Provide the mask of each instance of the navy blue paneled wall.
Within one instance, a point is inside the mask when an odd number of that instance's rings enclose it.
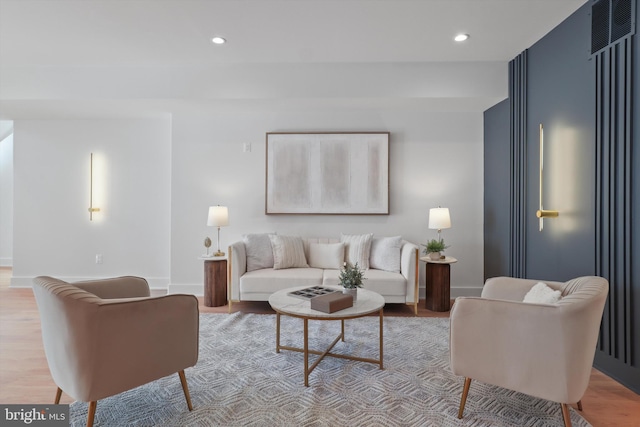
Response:
[[[640,170],[639,130],[633,128],[640,122],[639,48],[634,36],[614,48],[609,48],[595,56],[590,55],[591,31],[590,1],[511,63],[509,111],[505,111],[504,102],[485,112],[485,260],[485,276],[506,275],[560,281],[583,275],[602,275],[610,281],[611,290],[602,325],[599,347],[596,353],[596,367],[640,393],[640,262],[632,262],[640,253],[640,222],[633,216],[640,217],[640,174],[632,172]],[[544,229],[540,231],[536,213],[539,203],[539,126],[542,122],[544,126],[543,202],[545,209],[559,210],[559,217],[544,220]],[[495,222],[495,207],[509,203],[507,224]],[[509,150],[509,161],[496,156],[497,150]],[[499,179],[510,180],[508,188]],[[509,142],[504,142],[505,133],[509,134]]]
[[[595,237],[593,227],[595,219],[594,211],[595,153],[594,122],[595,113],[594,64],[590,57],[590,8],[589,4],[571,16],[529,49],[528,98],[527,167],[528,171],[527,188],[527,254],[526,269],[528,277],[564,281],[575,277],[594,274]],[[544,230],[539,232],[539,220],[535,215],[539,205],[539,126],[542,122],[544,126],[544,148],[543,203],[545,208],[561,212],[558,218],[544,219]]]
[[[509,222],[511,205],[508,197],[503,196],[510,194],[511,176],[509,168],[505,166],[511,163],[509,124],[510,105],[509,100],[505,100],[484,112],[484,187],[492,191],[484,191],[484,240],[485,244],[484,269],[485,281],[487,278],[508,274],[511,259],[509,254],[511,241],[510,236]]]

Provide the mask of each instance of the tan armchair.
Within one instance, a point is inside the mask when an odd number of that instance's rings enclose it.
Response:
[[[33,288],[41,319],[44,349],[52,377],[58,388],[54,403],[59,403],[62,391],[77,400],[89,402],[87,426],[92,426],[98,400],[114,395],[177,372],[180,378],[188,408],[193,410],[183,369],[196,365],[198,354],[199,315],[197,298],[191,295],[170,295],[152,298],[145,278],[127,277],[81,282],[71,284],[49,277],[36,277]]]
[[[453,373],[465,377],[465,381],[458,418],[462,418],[467,395],[472,379],[560,403],[565,425],[571,426],[568,404],[577,403],[580,410],[580,402],[588,385],[596,347],[603,310],[609,287],[605,279],[593,276],[576,278],[565,283],[543,281],[551,288],[561,291],[562,299],[555,304],[534,304],[522,302],[526,294],[539,280],[534,280],[500,277],[487,280],[480,298],[457,298],[450,313],[450,360]]]

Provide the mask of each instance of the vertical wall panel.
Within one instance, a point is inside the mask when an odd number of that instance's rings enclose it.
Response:
[[[509,199],[511,178],[510,169],[510,135],[509,131],[510,109],[509,99],[506,99],[484,112],[484,239],[484,253],[490,255],[484,256],[484,280],[492,277],[509,275],[509,249],[511,236],[510,223],[510,208],[511,204]]]
[[[527,61],[528,51],[526,50],[509,63],[509,85],[510,113],[510,166],[512,179],[510,189],[510,227],[509,276],[522,278],[526,276],[526,151],[527,119]]]
[[[619,43],[609,47],[598,54],[596,60],[596,151],[596,274],[607,278],[610,283],[610,291],[603,318],[599,350],[629,366],[633,360],[632,331],[632,250],[631,240],[632,232],[632,150],[633,131],[632,124],[633,100],[632,96],[633,78],[633,38],[628,38]]]
[[[492,181],[485,180],[485,193],[491,192],[492,200],[507,200],[512,206],[505,212],[503,239],[492,237],[492,245],[501,245],[503,271],[509,269],[509,275],[561,281],[584,275],[601,275],[609,280],[611,289],[604,312],[600,338],[594,361],[595,367],[640,394],[640,261],[640,146],[640,134],[633,129],[640,124],[640,109],[637,103],[640,98],[640,48],[635,35],[624,38],[593,55],[588,55],[591,36],[591,3],[586,3],[574,14],[509,64],[509,117],[500,122],[493,113],[488,115],[494,135],[499,133],[495,126],[502,123],[504,133],[508,135],[509,150],[502,159],[504,173],[510,169],[509,185],[498,186]],[[526,207],[519,195],[523,194],[524,172],[528,168],[528,203],[530,208],[537,206],[537,123],[544,123],[551,153],[554,147],[558,150],[552,160],[563,164],[548,182],[554,182],[558,189],[565,188],[566,198],[552,207],[560,209],[560,216],[547,224],[542,232],[538,231],[534,210],[525,215]],[[525,138],[520,131],[528,127],[528,155],[520,150]],[[640,10],[635,7],[635,22],[640,22]],[[528,219],[527,229],[521,228],[524,219]],[[485,169],[494,166],[485,159]],[[522,156],[526,157],[527,164],[522,164]],[[495,252],[484,252],[488,257]]]

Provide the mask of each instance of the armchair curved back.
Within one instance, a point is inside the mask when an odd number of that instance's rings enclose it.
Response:
[[[72,284],[54,278],[42,276],[35,278],[33,288],[41,319],[43,343],[47,360],[53,379],[60,389],[76,399],[87,402],[101,399],[177,372],[197,363],[199,318],[197,297],[190,295],[169,295],[155,298],[149,297],[149,288],[145,279],[129,277],[83,282]]]

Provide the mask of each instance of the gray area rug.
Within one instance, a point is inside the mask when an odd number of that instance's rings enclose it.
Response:
[[[449,319],[388,317],[384,321],[384,371],[372,364],[328,357],[320,363],[309,377],[310,387],[304,387],[303,353],[284,351],[275,353],[275,315],[235,314],[201,314],[199,360],[196,366],[185,371],[194,407],[193,413],[188,411],[178,375],[173,375],[98,402],[94,426],[101,426],[431,426],[563,426],[560,405],[494,386],[472,382],[463,420],[456,419],[464,379],[450,373],[448,351]],[[378,317],[367,317],[346,321],[346,342],[337,344],[333,351],[375,358],[378,354]],[[338,335],[340,323],[335,321],[310,321],[310,348],[323,350]],[[302,320],[282,316],[282,344],[302,347]],[[70,408],[72,426],[85,426],[88,404],[75,401]],[[590,426],[575,410],[570,409],[573,426]]]

